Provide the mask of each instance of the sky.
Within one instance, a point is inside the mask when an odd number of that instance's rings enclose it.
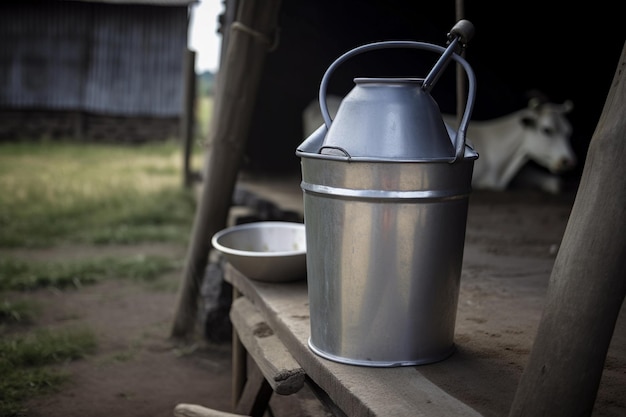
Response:
[[[196,73],[207,71],[215,72],[218,70],[221,44],[221,34],[217,33],[218,22],[217,24],[218,15],[224,11],[223,0],[201,0],[193,6],[190,24],[189,39],[189,49],[196,51]]]

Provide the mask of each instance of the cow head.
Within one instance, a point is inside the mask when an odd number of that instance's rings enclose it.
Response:
[[[554,173],[560,173],[572,169],[577,163],[576,157],[571,147],[570,140],[572,130],[571,125],[565,116],[573,107],[572,101],[566,101],[562,104],[546,102],[537,98],[531,98],[527,109],[523,110],[521,121],[524,132],[524,146],[530,159]]]

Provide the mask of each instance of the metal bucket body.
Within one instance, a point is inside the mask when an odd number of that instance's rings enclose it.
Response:
[[[384,367],[422,364],[443,360],[455,350],[453,340],[465,235],[468,203],[474,159],[459,160],[452,164],[445,162],[348,162],[338,159],[324,159],[315,154],[299,153],[301,157],[307,248],[307,273],[311,330],[309,345],[316,354],[332,360],[349,364]]]

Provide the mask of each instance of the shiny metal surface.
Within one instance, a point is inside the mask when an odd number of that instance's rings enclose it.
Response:
[[[307,268],[311,323],[310,347],[319,355],[339,362],[371,366],[396,366],[428,363],[443,359],[453,352],[453,339],[460,279],[473,160],[462,160],[455,163],[353,163],[315,158],[303,158],[302,164],[305,217],[307,232]]]
[[[307,272],[311,333],[308,343],[313,352],[330,360],[356,365],[383,367],[424,364],[444,359],[454,351],[454,334],[473,162],[479,157],[465,142],[464,134],[471,115],[475,94],[473,73],[467,62],[454,53],[433,45],[409,42],[382,42],[356,48],[337,59],[326,72],[320,87],[320,104],[324,123],[297,148],[296,155],[301,157],[302,181],[307,248]],[[424,88],[422,78],[355,78],[355,86],[341,102],[334,120],[330,118],[326,106],[326,86],[330,75],[339,64],[356,54],[386,47],[423,49],[449,54],[440,61],[451,58],[462,64],[471,83],[465,112],[457,132],[446,126],[436,102],[429,93],[443,64],[429,74],[430,85]]]
[[[470,65],[461,56],[454,52],[458,47],[457,42],[450,42],[447,48],[422,42],[404,41],[385,41],[363,45],[345,53],[334,61],[325,72],[320,85],[319,96],[320,108],[326,129],[330,130],[333,124],[327,107],[326,96],[329,79],[337,67],[353,56],[378,49],[407,48],[441,53],[440,58],[428,75],[427,81],[417,78],[396,78],[396,86],[403,82],[405,88],[412,82],[419,82],[418,91],[414,88],[412,93],[396,101],[395,109],[388,109],[387,104],[393,102],[384,97],[396,94],[392,89],[381,90],[375,100],[364,101],[365,105],[360,107],[356,113],[359,123],[348,125],[352,128],[362,128],[361,124],[365,124],[369,127],[374,127],[376,134],[370,132],[369,137],[384,141],[390,140],[382,153],[357,146],[355,154],[344,152],[354,158],[389,158],[405,160],[422,160],[426,158],[446,159],[451,163],[463,157],[465,149],[465,134],[470,120],[475,98],[476,86],[474,73]],[[452,156],[439,146],[446,145],[440,140],[445,136],[440,126],[440,113],[437,105],[430,96],[430,92],[449,60],[454,60],[465,70],[468,82],[468,93],[464,113],[452,139],[454,152]],[[473,24],[464,20],[457,23],[449,35],[467,42],[473,35]],[[351,141],[346,143],[354,144],[352,138],[359,135],[340,136],[336,138],[329,138],[328,143],[338,150],[343,151],[347,148],[335,142]],[[393,78],[361,79],[370,82],[378,82],[392,86]],[[394,115],[400,109],[399,105],[408,106],[402,109],[408,117],[399,118]],[[340,115],[341,105],[335,120],[348,117]],[[419,123],[411,125],[414,118],[422,119]],[[391,120],[385,120],[385,115],[391,115]],[[382,126],[372,124],[373,119]],[[418,129],[406,129],[417,125]],[[369,145],[377,143],[370,140]],[[358,78],[354,81],[359,86]],[[359,89],[355,88],[348,95]],[[419,137],[419,141],[411,140]]]
[[[320,153],[332,155],[336,155],[335,149],[339,148],[352,159],[373,157],[400,160],[442,160],[447,161],[454,157],[455,150],[450,140],[439,109],[431,95],[422,91],[421,87],[422,79],[386,79],[356,78],[354,87],[342,101],[337,113],[337,117],[330,126]],[[368,137],[372,140],[362,140]]]
[[[211,242],[214,248],[222,253],[225,258],[238,270],[250,279],[268,282],[283,282],[304,279],[306,274],[306,236],[304,223],[264,221],[237,225],[221,230],[212,237]]]

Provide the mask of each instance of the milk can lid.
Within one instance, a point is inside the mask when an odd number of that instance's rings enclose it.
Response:
[[[328,129],[324,123],[298,147],[296,152],[297,156],[349,160],[407,162],[437,162],[454,160],[456,131],[444,123],[438,106],[429,94],[421,89],[422,79],[414,78],[355,78],[355,88],[342,101],[335,117]],[[467,145],[465,151],[465,158],[476,158],[477,154]]]

